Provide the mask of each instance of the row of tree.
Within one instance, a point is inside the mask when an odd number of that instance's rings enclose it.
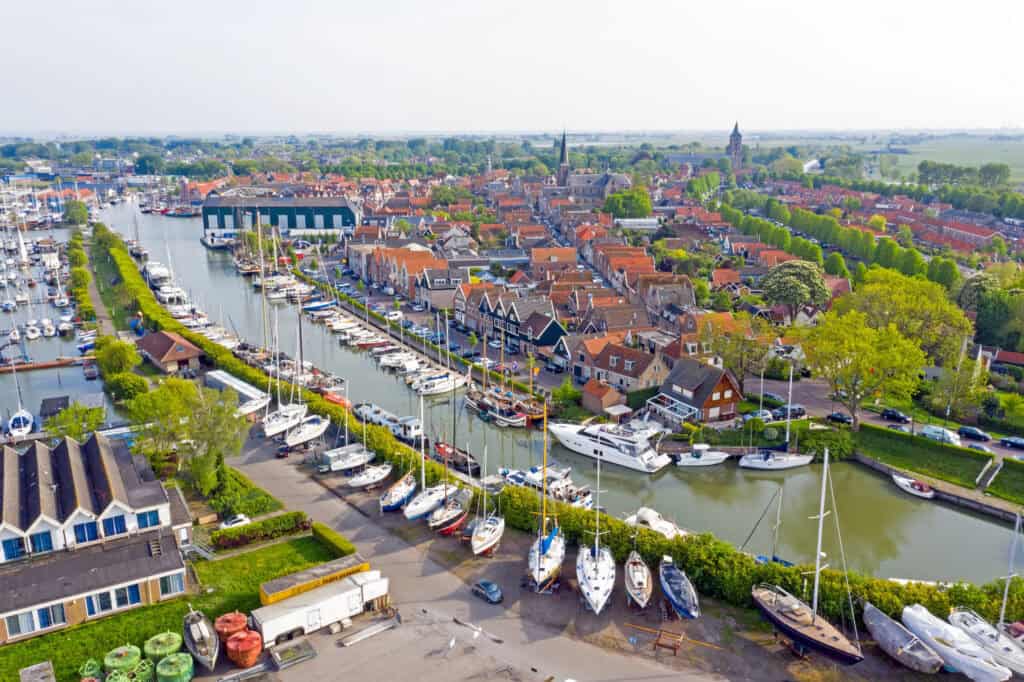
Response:
[[[980,185],[986,188],[995,188],[1004,186],[1009,182],[1011,171],[1009,165],[1002,163],[988,163],[978,167],[966,166],[925,160],[918,163],[918,178],[920,183],[927,185]]]

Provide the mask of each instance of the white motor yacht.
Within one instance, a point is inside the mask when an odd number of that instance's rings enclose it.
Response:
[[[671,460],[667,455],[658,453],[650,443],[651,429],[636,430],[627,426],[608,424],[596,424],[588,425],[569,423],[550,423],[548,429],[563,446],[582,455],[652,475],[670,464]]]
[[[689,453],[680,454],[675,464],[680,467],[703,467],[716,465],[721,463],[728,459],[728,453],[710,450],[710,446],[706,444],[694,444]]]

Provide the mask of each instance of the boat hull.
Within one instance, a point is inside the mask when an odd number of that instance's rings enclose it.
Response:
[[[214,671],[220,650],[220,641],[211,621],[203,612],[190,610],[183,619],[183,637],[185,645],[193,657],[210,672]]]
[[[810,464],[813,459],[814,455],[787,455],[783,457],[777,457],[773,455],[766,457],[755,454],[753,455],[745,455],[740,458],[739,466],[746,469],[768,471],[781,471],[796,468]]]
[[[869,632],[884,652],[905,667],[923,674],[935,674],[943,665],[943,659],[901,624],[887,616],[869,602],[864,602],[863,619]]]
[[[478,556],[491,554],[498,546],[502,538],[505,527],[505,523],[502,517],[499,522],[492,524],[487,524],[490,520],[483,522],[487,532],[476,531],[471,538],[471,548],[474,555]]]
[[[548,429],[561,445],[576,453],[602,462],[606,464],[612,464],[643,473],[652,474],[658,472],[671,463],[671,459],[665,454],[656,455],[646,462],[638,458],[627,455],[613,448],[604,447],[597,456],[591,442],[579,435],[584,426],[575,424],[556,424],[548,424]]]
[[[644,609],[649,604],[653,591],[653,577],[650,569],[639,554],[634,549],[628,557],[624,567],[624,583],[628,599],[640,609]]]
[[[766,588],[755,586],[752,591],[752,597],[758,609],[774,628],[788,638],[797,646],[817,651],[843,665],[853,665],[863,660],[863,656],[851,646],[849,649],[833,645],[826,641],[812,637],[802,630],[800,626],[791,623],[782,615],[775,610],[769,596],[763,594],[770,591]],[[825,625],[832,630],[844,641],[849,642],[826,621]]]
[[[695,592],[688,578],[683,571],[670,562],[663,561],[659,569],[659,577],[662,591],[679,617],[689,619],[699,618],[700,612]]]

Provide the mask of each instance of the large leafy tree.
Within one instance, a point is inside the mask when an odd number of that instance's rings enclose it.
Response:
[[[46,426],[47,432],[57,438],[69,437],[79,442],[83,441],[103,424],[104,418],[104,409],[100,407],[88,407],[78,402],[74,402],[47,421]]]
[[[236,414],[238,402],[236,393],[228,390],[222,392],[207,388],[199,388],[197,400],[188,425],[189,438],[181,444],[178,450],[180,467],[182,460],[186,462],[193,484],[202,495],[209,495],[223,483],[224,462],[226,458],[237,456],[241,450],[247,431],[247,424],[245,418]]]
[[[168,378],[155,389],[137,396],[127,402],[127,410],[129,418],[139,436],[136,442],[136,449],[152,458],[161,458],[177,450],[178,444],[189,438],[189,421],[193,408],[198,402],[198,387],[192,381],[176,378]]]
[[[903,336],[915,342],[934,363],[945,364],[958,353],[964,339],[973,335],[972,325],[960,308],[950,301],[941,285],[916,277],[908,277],[893,270],[872,267],[866,274],[863,282],[853,293],[842,297],[835,304],[836,311],[845,312],[855,310],[864,314],[869,326],[880,330],[893,323]]]
[[[616,218],[641,218],[649,216],[652,210],[651,200],[646,188],[641,186],[637,186],[608,196],[603,207],[604,212],[613,214]]]
[[[104,376],[109,376],[129,371],[140,364],[142,360],[134,344],[130,342],[117,340],[112,337],[104,337],[103,341],[97,344],[95,356],[98,367]]]
[[[829,300],[830,293],[824,281],[821,270],[815,263],[799,260],[792,260],[772,267],[762,280],[762,286],[766,299],[773,304],[786,306],[790,321],[795,320],[797,311],[804,305],[812,304],[822,306]]]
[[[733,316],[731,322],[718,316],[708,316],[701,322],[700,333],[701,341],[710,345],[712,352],[721,358],[723,365],[733,373],[739,385],[740,390],[743,394],[746,375],[759,373],[766,361],[771,332],[770,326],[762,317],[753,317],[747,313],[738,313]]]
[[[79,200],[68,200],[65,204],[64,214],[63,218],[65,223],[76,225],[83,225],[87,223],[89,218],[88,208],[85,203]]]
[[[878,328],[871,326],[865,314],[855,310],[842,314],[834,311],[826,314],[815,328],[809,331],[804,347],[808,362],[818,376],[825,379],[853,419],[852,430],[859,430],[859,415],[862,403],[869,398],[909,399],[919,381],[919,374],[925,363],[925,355],[913,341],[903,336],[893,324]]]

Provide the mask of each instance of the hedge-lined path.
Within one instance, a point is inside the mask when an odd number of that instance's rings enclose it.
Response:
[[[88,261],[88,265],[91,276],[88,283],[87,288],[90,300],[94,308],[99,332],[100,335],[114,335],[116,330],[111,316],[100,294],[97,284],[97,273],[92,263],[91,257],[92,241],[84,241],[83,243]]]

